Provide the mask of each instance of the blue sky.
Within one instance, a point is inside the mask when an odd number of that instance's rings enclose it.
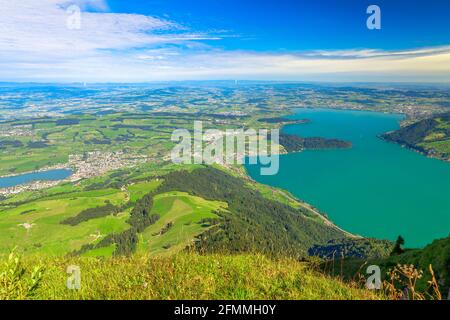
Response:
[[[132,0],[113,0],[108,2],[111,10],[118,12],[137,13],[166,17],[197,30],[226,30],[223,36],[230,35],[215,44],[227,49],[266,50],[299,50],[365,48],[401,49],[450,44],[450,1],[442,0],[369,0],[223,0],[156,0],[152,1]],[[366,28],[366,8],[372,4],[377,4],[382,10],[383,28],[379,31],[371,31]]]
[[[0,81],[84,82],[143,82],[147,81],[229,79],[328,81],[450,82],[450,1],[442,0],[411,1],[401,0],[258,0],[61,0],[23,0],[19,2],[0,0],[0,72]],[[373,3],[381,8],[381,30],[369,30],[366,26],[366,8]],[[80,24],[73,28],[74,17]],[[73,8],[80,10],[79,18]]]

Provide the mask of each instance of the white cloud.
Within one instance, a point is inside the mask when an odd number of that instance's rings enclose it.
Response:
[[[442,47],[422,48],[405,50],[391,51],[377,50],[373,49],[345,50],[318,50],[304,53],[303,55],[306,57],[321,58],[331,58],[342,59],[346,58],[351,59],[366,58],[383,57],[396,58],[394,57],[404,58],[424,56],[433,55],[450,52],[450,46],[440,46]]]
[[[202,44],[200,40],[218,38],[214,36],[189,30],[175,22],[145,15],[110,13],[106,2],[101,0],[75,0],[24,0],[18,1],[0,0],[0,81],[115,81],[119,82],[202,79],[240,79],[305,80],[398,81],[441,81],[450,82],[450,47],[420,48],[412,50],[388,51],[371,49],[325,50],[296,53],[264,53],[245,51],[224,51]],[[81,16],[81,30],[72,30],[67,27],[68,14],[65,9],[74,2],[84,10]]]
[[[66,56],[85,54],[104,49],[124,49],[160,43],[201,39],[202,35],[190,34],[177,34],[181,27],[171,22],[148,16],[133,14],[121,14],[98,12],[81,12],[80,29],[68,29],[68,21],[71,17],[71,13],[65,10],[71,3],[65,0],[24,0],[18,1],[0,0],[0,46],[3,54],[13,52],[35,54],[45,54],[51,56],[59,55]],[[77,1],[78,4],[85,3],[91,3],[90,7],[106,8],[102,1],[87,1]],[[171,35],[166,31],[178,32],[175,36]]]

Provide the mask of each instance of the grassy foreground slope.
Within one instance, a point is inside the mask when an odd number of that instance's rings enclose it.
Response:
[[[260,254],[230,255],[202,255],[186,253],[165,257],[151,257],[147,255],[138,255],[109,259],[100,259],[83,257],[61,258],[54,259],[29,257],[21,263],[2,263],[0,267],[0,278],[3,272],[14,268],[25,273],[10,280],[0,279],[3,286],[0,292],[0,299],[211,299],[378,299],[382,298],[366,290],[361,290],[315,271],[311,265],[286,258],[271,260]],[[81,290],[68,290],[66,284],[68,276],[66,270],[69,265],[79,266],[81,271]],[[31,276],[34,266],[44,265],[40,276],[34,276],[34,287],[30,290]]]

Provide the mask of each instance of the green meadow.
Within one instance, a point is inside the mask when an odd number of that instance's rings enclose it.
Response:
[[[126,188],[118,189],[111,188],[105,189],[86,191],[74,186],[60,186],[46,190],[40,198],[36,200],[27,201],[25,195],[19,195],[14,198],[15,202],[0,207],[0,255],[4,255],[15,249],[28,255],[36,253],[54,256],[63,256],[77,251],[84,245],[97,243],[107,235],[122,232],[131,227],[126,221],[130,217],[131,205],[117,214],[110,214],[106,216],[87,220],[75,225],[61,224],[65,219],[76,216],[85,210],[104,206],[108,203],[118,207],[134,203],[150,192],[156,189],[161,183],[160,178],[130,184]],[[139,252],[148,252],[153,255],[166,254],[171,254],[181,251],[192,243],[195,237],[206,230],[211,226],[203,220],[217,218],[216,211],[226,209],[226,204],[218,201],[209,201],[181,192],[169,192],[155,196],[151,214],[158,214],[161,218],[139,235]],[[106,247],[96,248],[83,253],[83,256],[97,256],[108,257],[113,255],[115,246],[111,245]],[[90,180],[91,184],[105,180],[95,178]]]
[[[129,217],[129,212],[123,212],[115,216],[109,216],[84,222],[76,226],[72,226],[61,224],[64,219],[75,216],[85,209],[102,206],[108,201],[113,204],[121,204],[125,198],[125,193],[111,189],[93,191],[77,192],[61,195],[56,195],[36,201],[23,204],[0,212],[0,253],[4,253],[16,247],[21,251],[29,253],[37,252],[52,255],[63,255],[79,248],[85,244],[97,241],[106,234],[126,230],[128,226],[125,221]]]
[[[134,203],[135,202],[140,199],[146,194],[152,191],[157,188],[160,184],[161,183],[160,181],[155,179],[147,182],[145,182],[134,184],[131,185],[127,188],[130,194],[130,201]]]
[[[195,236],[199,235],[209,227],[208,223],[205,223],[201,220],[211,218],[219,218],[214,212],[227,208],[226,204],[218,201],[207,201],[199,197],[191,196],[186,193],[178,192],[170,192],[158,195],[154,199],[154,204],[152,212],[160,215],[160,219],[154,224],[150,226],[140,235],[139,250],[143,252],[148,252],[152,254],[172,254],[180,251],[189,246]],[[168,225],[172,225],[167,231],[161,234],[161,230]]]

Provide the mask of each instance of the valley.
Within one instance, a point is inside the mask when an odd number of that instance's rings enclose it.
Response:
[[[121,88],[120,95],[127,97],[134,90],[148,91],[152,105],[140,106],[137,98],[134,105],[121,105],[114,109],[72,110],[68,104],[64,114],[20,118],[8,117],[0,122],[0,179],[16,178],[56,168],[69,168],[72,175],[53,181],[37,181],[0,188],[0,257],[5,260],[12,251],[24,257],[28,266],[37,257],[54,260],[51,269],[72,259],[81,264],[97,263],[97,259],[143,259],[165,263],[171,259],[198,260],[197,253],[224,260],[238,255],[264,255],[270,264],[289,259],[305,262],[292,268],[310,268],[317,257],[328,261],[330,250],[342,250],[343,258],[356,259],[351,265],[361,265],[368,259],[386,259],[398,234],[405,236],[409,247],[424,247],[434,239],[446,237],[448,228],[445,176],[450,172],[446,162],[428,158],[380,139],[378,135],[398,129],[399,135],[409,126],[434,118],[433,127],[414,142],[418,145],[431,144],[434,151],[428,155],[439,157],[445,150],[446,118],[441,115],[442,107],[429,100],[433,107],[399,109],[404,115],[385,113],[385,105],[369,104],[359,107],[339,105],[337,92],[355,95],[375,95],[371,90],[315,87],[308,89],[303,85],[253,84],[236,87],[222,84],[218,86],[200,86],[197,91],[184,87],[146,88]],[[258,177],[255,172],[259,165],[179,165],[171,163],[170,152],[174,145],[171,136],[176,128],[192,131],[194,121],[202,121],[205,129],[283,129],[280,137],[281,157],[280,172],[274,176]],[[422,179],[425,188],[432,178],[436,189],[430,193],[408,180],[410,168],[415,168],[414,180]],[[337,282],[329,297],[339,297],[343,290]],[[90,98],[92,104],[105,89],[100,87]],[[308,297],[296,287],[291,297]],[[328,102],[321,108],[313,108],[312,101]],[[298,93],[303,94],[303,107],[299,109]],[[429,219],[423,220],[423,213],[431,208]],[[197,100],[196,95],[207,95],[207,100]],[[315,99],[304,92],[314,90]],[[405,89],[399,89],[394,95],[401,96]]]

